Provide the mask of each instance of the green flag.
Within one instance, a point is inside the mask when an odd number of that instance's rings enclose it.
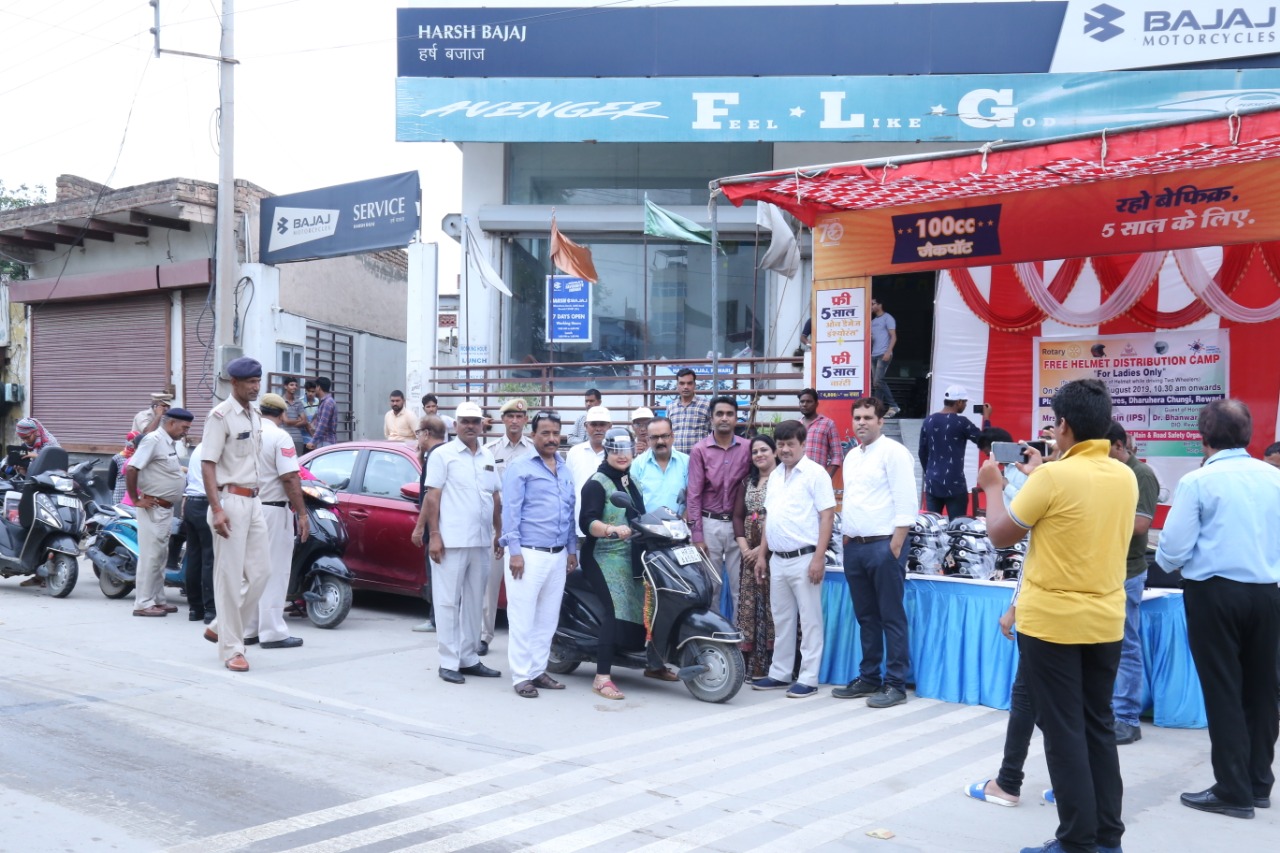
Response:
[[[711,245],[711,233],[709,229],[698,225],[690,220],[653,204],[645,194],[645,220],[644,233],[651,236],[667,238],[682,241]]]

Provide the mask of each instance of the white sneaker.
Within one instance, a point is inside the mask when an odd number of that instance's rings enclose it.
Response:
[[[886,411],[885,418],[892,418],[896,416],[900,411],[899,407],[891,407]]]
[[[415,632],[436,632],[436,627],[433,620],[428,620],[420,624],[416,625],[411,629]]]

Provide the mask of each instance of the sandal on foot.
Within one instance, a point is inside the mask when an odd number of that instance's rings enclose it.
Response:
[[[565,689],[565,685],[555,680],[548,673],[543,673],[532,681],[533,686],[540,689],[561,690]]]
[[[522,698],[538,698],[538,690],[531,681],[526,680],[514,685],[515,692]]]
[[[680,680],[676,674],[665,668],[644,670],[644,676],[653,679],[666,682],[675,682]]]
[[[611,680],[607,680],[597,685],[593,683],[593,692],[605,699],[614,700],[621,700],[625,698],[624,694],[620,692]]]
[[[967,786],[963,789],[963,793],[970,798],[1004,807],[1014,807],[1018,805],[1017,801],[1008,799],[999,795],[986,793],[986,786],[992,781],[988,779]]]

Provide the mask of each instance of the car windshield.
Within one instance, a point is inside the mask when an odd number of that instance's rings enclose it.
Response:
[[[350,484],[352,473],[359,453],[358,449],[335,451],[321,455],[309,461],[306,466],[314,476],[336,490],[343,490]]]

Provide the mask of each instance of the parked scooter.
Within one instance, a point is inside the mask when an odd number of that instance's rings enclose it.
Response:
[[[57,598],[65,597],[72,591],[78,578],[79,543],[85,526],[85,506],[75,481],[67,475],[69,459],[66,451],[60,447],[45,447],[32,461],[25,476],[0,482],[0,491],[5,493],[5,510],[0,521],[0,577],[27,575],[43,578],[51,595]],[[11,509],[15,510],[16,518],[11,518]]]
[[[349,541],[345,523],[333,510],[339,504],[336,493],[319,481],[303,481],[302,490],[309,521],[310,535],[305,543],[295,542],[287,599],[292,602],[295,611],[305,611],[311,622],[319,628],[335,628],[346,618],[352,605],[351,573],[341,558]]]
[[[696,699],[716,703],[730,700],[740,690],[745,678],[745,664],[739,645],[745,638],[734,625],[711,606],[719,597],[721,580],[701,551],[691,544],[689,527],[676,515],[664,506],[633,519],[634,506],[626,492],[617,491],[609,498],[614,505],[628,510],[629,524],[643,546],[642,562],[645,582],[653,597],[651,634],[653,649],[664,662],[679,665],[677,674]],[[568,575],[559,619],[548,662],[548,671],[559,674],[571,672],[582,662],[595,660],[603,608],[612,605],[597,598],[580,570]],[[651,667],[645,648],[620,649],[615,662],[628,668],[645,669]]]
[[[91,525],[96,527],[96,532],[86,551],[86,555],[90,561],[98,578],[101,591],[107,598],[116,599],[125,597],[134,589],[140,552],[139,548],[137,522],[134,508],[122,504],[103,508],[91,521]]]

